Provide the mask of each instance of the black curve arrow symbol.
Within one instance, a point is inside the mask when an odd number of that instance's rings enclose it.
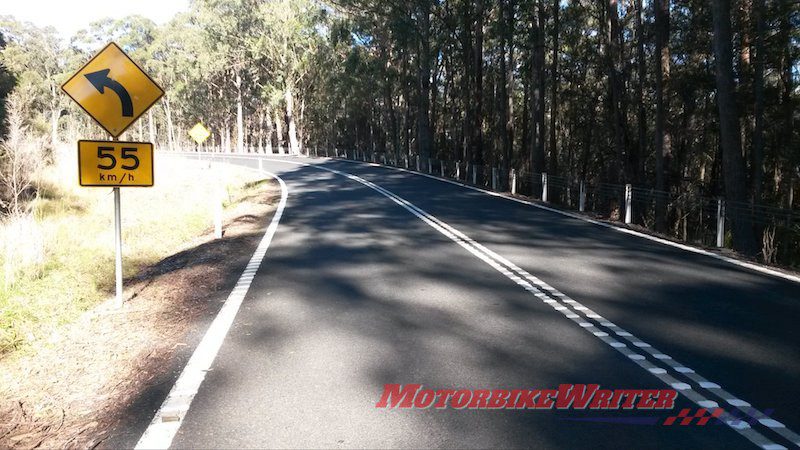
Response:
[[[122,108],[122,116],[127,117],[133,117],[133,106],[131,98],[127,90],[118,82],[112,79],[108,75],[111,69],[104,69],[102,70],[84,75],[89,81],[101,94],[104,93],[104,88],[107,87],[114,91],[120,99]]]

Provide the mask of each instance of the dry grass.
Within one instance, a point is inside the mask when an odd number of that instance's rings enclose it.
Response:
[[[3,269],[3,281],[0,285],[0,355],[29,350],[52,340],[62,324],[73,322],[82,313],[113,295],[114,269],[113,200],[110,188],[82,188],[77,186],[74,151],[65,148],[66,154],[59,160],[72,162],[47,169],[39,183],[39,197],[34,203],[30,214],[7,221],[1,225],[0,265]],[[238,169],[211,170],[197,161],[180,162],[156,155],[156,187],[122,189],[124,277],[129,279],[146,266],[191,245],[193,240],[212,225],[212,201],[218,183],[226,184],[229,194],[226,207],[236,206],[230,202],[254,181],[255,173]]]

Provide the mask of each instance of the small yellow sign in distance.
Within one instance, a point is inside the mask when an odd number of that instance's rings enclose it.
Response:
[[[80,140],[78,144],[78,156],[79,182],[81,186],[90,187],[152,187],[154,182],[153,143],[110,141],[94,141]]]
[[[189,132],[190,137],[198,144],[201,144],[207,140],[211,133],[202,123],[197,123]]]
[[[62,85],[62,90],[84,109],[92,118],[112,136],[117,137],[122,133],[157,101],[163,96],[164,91],[112,41]]]

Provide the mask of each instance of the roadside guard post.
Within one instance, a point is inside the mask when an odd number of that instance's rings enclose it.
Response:
[[[86,187],[113,187],[115,211],[115,245],[116,305],[121,308],[123,301],[121,211],[120,187],[152,187],[154,182],[153,143],[127,142],[118,141],[117,138],[163,96],[164,92],[122,49],[112,42],[105,47],[61,86],[62,90],[105,130],[111,135],[111,141],[98,141],[82,140],[78,141],[78,176],[80,185]]]

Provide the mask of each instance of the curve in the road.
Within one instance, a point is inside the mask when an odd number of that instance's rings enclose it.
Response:
[[[800,446],[800,435],[787,428],[783,423],[765,416],[746,401],[732,394],[656,348],[578,302],[476,241],[396,194],[372,182],[353,174],[317,165],[284,159],[264,158],[258,160],[310,167],[339,175],[366,186],[391,200],[472,254],[606,344],[624,355],[643,369],[674,389],[702,408],[718,408],[720,403],[709,398],[716,398],[757,420],[759,425],[773,431],[795,445]],[[192,369],[190,388],[178,386],[195,358],[195,353],[173,389],[137,446],[141,448],[167,447],[176,433],[194,395],[202,382],[205,371],[210,366],[227,331],[226,327],[210,358],[206,355],[202,366],[206,368],[197,373],[198,367]],[[775,442],[743,421],[726,412],[721,418],[728,426],[759,447],[767,449],[778,449],[786,447]],[[164,422],[166,413],[171,414],[176,404],[184,405],[173,421]],[[255,274],[249,265],[242,277],[247,287]],[[280,207],[264,239],[273,234],[280,216]],[[281,206],[285,205],[286,187],[280,178],[272,175],[281,182],[282,192]],[[238,286],[230,295],[241,294],[237,304],[240,304],[247,288],[242,291]],[[238,309],[231,313],[227,327]],[[154,431],[163,429],[171,431],[167,433]],[[241,156],[229,156],[233,158],[253,158]],[[167,436],[158,439],[152,439],[157,435]],[[599,225],[608,226],[600,222],[591,221]],[[572,216],[571,214],[553,210],[559,213]],[[258,264],[266,251],[265,247]],[[430,177],[442,181],[451,182],[434,177]]]
[[[697,386],[742,412],[796,445],[800,447],[800,436],[775,419],[769,418],[749,403],[723,389],[720,385],[709,380],[656,348],[559,291],[553,287],[442,221],[388,190],[359,176],[325,167],[282,159],[261,158],[265,161],[279,162],[311,167],[340,175],[364,185],[387,197],[498,271],[605,343],[623,354],[642,368],[702,408],[718,408],[720,403],[709,399],[691,386],[670,375],[670,371],[689,379]],[[758,446],[765,449],[780,449],[785,447],[774,442],[753,428],[746,422],[726,412],[720,417],[728,426]],[[636,350],[605,332],[601,328],[606,328],[622,339],[628,341]],[[639,351],[647,352],[656,360],[655,364],[649,361]]]

